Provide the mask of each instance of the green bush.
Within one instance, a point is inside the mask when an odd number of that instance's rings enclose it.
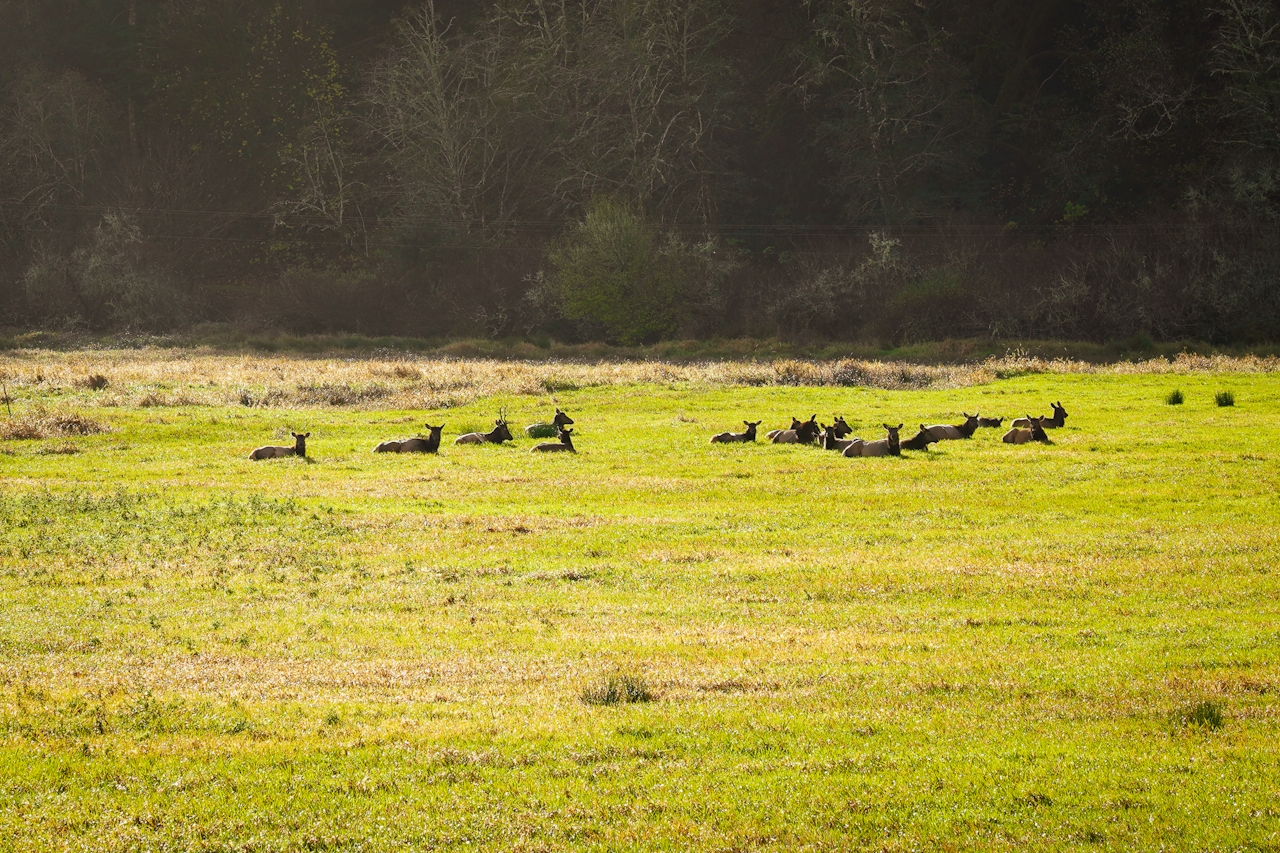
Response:
[[[595,684],[584,688],[580,696],[582,703],[590,705],[612,705],[649,702],[655,698],[643,678],[624,674],[609,677]]]
[[[552,270],[547,282],[564,316],[601,328],[608,337],[629,346],[673,336],[688,311],[684,298],[691,285],[691,274],[685,263],[686,247],[676,238],[662,235],[644,223],[634,209],[613,199],[605,198],[592,201],[584,218],[548,255]]]
[[[1235,399],[1233,393],[1229,391],[1220,391],[1215,394],[1215,402],[1220,407],[1230,407],[1235,405]]]
[[[1180,405],[1184,403],[1184,396],[1180,390],[1174,389],[1166,398],[1166,403],[1169,405]]]

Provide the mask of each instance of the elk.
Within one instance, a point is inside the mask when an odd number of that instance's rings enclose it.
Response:
[[[920,430],[915,436],[910,439],[900,442],[900,449],[913,450],[927,450],[929,444],[936,443],[939,439],[933,436],[925,425],[921,423]]]
[[[830,428],[835,439],[843,439],[854,432],[842,416],[833,415],[834,420]]]
[[[1046,419],[1042,417],[1034,418],[1028,415],[1025,420],[1029,425],[1028,429],[1015,427],[1011,429],[1003,436],[1002,441],[1009,444],[1020,444],[1037,441],[1047,444],[1051,443],[1043,428],[1043,424]]]
[[[822,448],[828,450],[842,451],[861,439],[844,439],[843,436],[849,434],[848,431],[842,434],[838,424],[833,424],[832,426],[824,428],[819,437]]]
[[[782,429],[775,429],[767,432],[765,436],[772,441],[780,434],[787,430]],[[804,423],[793,417],[789,429],[794,431],[800,428]]]
[[[252,451],[247,457],[251,460],[258,460],[294,456],[306,458],[306,440],[312,433],[299,434],[290,432],[295,439],[295,446],[263,446]]]
[[[486,433],[474,432],[459,436],[455,441],[455,445],[492,443],[497,444],[514,439],[509,429],[504,415],[501,411],[493,429]]]
[[[964,413],[965,423],[953,425],[933,425],[925,427],[937,440],[969,439],[979,426],[979,420],[977,415],[971,415]]]
[[[978,427],[983,428],[997,428],[1001,427],[1004,419],[1003,417],[998,418],[982,417],[978,417]]]
[[[1064,426],[1065,420],[1068,414],[1059,401],[1051,404],[1053,411],[1053,416],[1050,418],[1041,417],[1041,428],[1060,428]],[[1017,419],[1010,424],[1015,428],[1030,428],[1031,424],[1031,419],[1029,416]]]
[[[866,441],[858,439],[843,451],[844,457],[868,457],[901,456],[899,432],[904,424],[900,423],[896,428],[887,424],[881,424],[887,431],[887,438],[874,441]]]
[[[529,438],[548,438],[557,436],[560,427],[575,424],[571,418],[557,407],[555,417],[551,423],[536,423],[526,426],[524,431]]]
[[[820,431],[816,418],[816,413],[807,421],[801,422],[793,418],[792,427],[786,430],[774,431],[771,435],[772,443],[791,443],[812,444],[817,438]]]
[[[559,452],[564,451],[576,453],[576,449],[573,445],[571,435],[573,431],[564,427],[559,427],[559,442],[546,442],[540,443],[531,448],[531,452]]]
[[[757,437],[757,428],[762,421],[751,422],[743,420],[747,430],[741,433],[726,432],[715,435],[710,439],[711,443],[754,442]]]
[[[384,441],[374,448],[374,452],[389,452],[404,453],[408,452],[437,453],[439,448],[443,426],[432,426],[428,423],[424,425],[429,433],[428,438],[416,437],[408,439]]]

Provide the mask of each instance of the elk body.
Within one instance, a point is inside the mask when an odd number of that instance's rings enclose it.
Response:
[[[762,421],[752,422],[745,421],[746,429],[743,433],[726,432],[715,435],[710,439],[711,443],[754,442],[757,437],[757,428]]]
[[[1051,443],[1043,428],[1043,424],[1046,419],[1042,417],[1034,418],[1028,416],[1024,419],[1017,419],[1020,421],[1025,420],[1030,426],[1026,428],[1013,427],[1003,436],[1002,441],[1009,444],[1021,444],[1036,441],[1047,444]]]
[[[496,421],[493,429],[486,433],[474,432],[459,436],[455,441],[455,445],[492,443],[499,444],[513,439],[504,416],[500,415]]]
[[[557,436],[560,428],[564,426],[574,425],[574,421],[557,407],[555,417],[551,423],[536,423],[526,426],[524,431],[529,438],[547,438]]]
[[[573,445],[571,436],[572,430],[562,427],[559,430],[559,442],[543,442],[531,448],[531,452],[572,452],[576,453],[576,449]]]
[[[816,420],[816,413],[807,421],[801,422],[793,417],[792,428],[770,432],[770,436],[773,443],[793,443],[810,444],[814,443],[820,433],[820,428]]]
[[[1001,427],[1004,419],[1003,417],[998,418],[982,417],[978,417],[978,428],[997,428]]]
[[[252,451],[247,457],[251,460],[259,460],[291,456],[306,457],[306,439],[312,434],[309,432],[304,434],[290,433],[295,439],[295,446],[263,446]]]
[[[931,425],[925,428],[937,441],[946,440],[969,439],[979,426],[979,420],[977,416],[964,413],[965,420],[963,424],[949,425]]]
[[[1040,418],[1042,428],[1046,429],[1051,428],[1060,428],[1064,426],[1065,420],[1068,414],[1059,401],[1051,404],[1053,411],[1053,416]],[[1016,419],[1010,425],[1015,428],[1030,428],[1032,419],[1028,416],[1027,417]]]
[[[424,424],[429,433],[427,438],[417,437],[408,439],[384,441],[374,448],[374,452],[388,452],[405,453],[409,452],[438,453],[443,425],[435,426]]]
[[[913,450],[927,450],[929,444],[936,443],[939,439],[933,436],[925,425],[921,424],[919,432],[910,439],[900,442],[900,449]]]
[[[887,424],[881,424],[887,430],[887,438],[875,441],[866,441],[856,438],[853,443],[842,452],[845,457],[868,457],[901,456],[899,432],[903,424],[894,427]]]

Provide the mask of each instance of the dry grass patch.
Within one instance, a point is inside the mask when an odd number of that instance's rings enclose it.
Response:
[[[0,440],[38,440],[61,436],[87,436],[110,431],[110,427],[98,421],[75,412],[49,412],[42,410],[36,410],[21,417],[0,421]]]

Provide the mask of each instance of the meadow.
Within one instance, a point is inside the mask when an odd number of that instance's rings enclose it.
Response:
[[[0,849],[29,850],[1280,850],[1280,363],[1274,358],[1184,357],[1107,365],[1017,357],[939,366],[856,361],[583,362],[146,349],[0,352],[7,402],[0,429]],[[843,414],[861,437],[881,438],[881,424],[957,423],[961,414],[1044,415],[1058,399],[1071,414],[1050,445],[1004,446],[996,429],[891,459],[847,459],[811,446],[709,445],[709,436],[763,418],[762,432],[798,416]],[[577,454],[535,455],[519,429],[560,406],[574,416]],[[373,445],[445,421],[439,456],[372,454]],[[454,447],[453,436],[489,426],[502,409],[518,434],[512,445]],[[249,450],[309,430],[308,457],[249,462]],[[611,679],[645,701],[602,702]]]

